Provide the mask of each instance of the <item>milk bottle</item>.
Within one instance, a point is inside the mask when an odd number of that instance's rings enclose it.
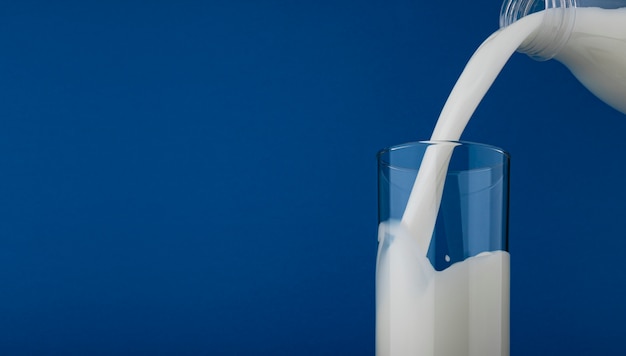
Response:
[[[617,110],[626,113],[626,0],[509,0],[503,4],[500,16],[500,27],[506,27],[524,17],[544,10],[543,22],[537,30],[523,42],[518,50],[538,60],[555,59],[567,66],[580,82],[599,98]]]

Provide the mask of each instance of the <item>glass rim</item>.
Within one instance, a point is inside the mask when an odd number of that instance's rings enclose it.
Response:
[[[510,156],[509,152],[499,147],[493,145],[469,141],[439,140],[424,140],[420,141],[413,141],[385,147],[377,152],[376,157],[379,162],[391,167],[397,167],[390,162],[382,159],[384,154],[410,147],[421,146],[427,147],[432,146],[441,145],[475,147],[502,155],[508,161],[510,160]]]

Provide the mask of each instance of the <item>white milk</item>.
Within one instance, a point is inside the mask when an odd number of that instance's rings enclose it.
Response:
[[[382,222],[379,228],[379,247],[377,265],[377,356],[428,356],[439,355],[500,356],[509,354],[509,308],[508,304],[509,282],[509,256],[507,252],[497,252],[482,254],[453,265],[443,271],[435,271],[426,256],[436,219],[452,147],[427,149],[401,222]],[[626,9],[577,8],[576,21],[571,38],[555,58],[565,64],[583,84],[597,96],[618,110],[626,113]],[[477,106],[509,58],[529,35],[540,26],[545,12],[539,12],[525,17],[493,34],[477,50],[466,66],[451,93],[441,113],[431,139],[457,141]]]
[[[540,26],[543,19],[543,13],[538,13],[523,18],[510,26],[500,30],[489,37],[477,50],[469,61],[454,87],[443,108],[430,140],[444,140],[457,141],[476,108],[499,73],[509,58],[532,32]],[[429,147],[425,154],[402,219],[402,223],[414,237],[422,250],[427,251],[434,227],[448,164],[453,147]]]
[[[379,249],[377,265],[377,328],[376,355],[411,355],[428,356],[432,355],[473,356],[508,355],[509,345],[509,253],[502,251],[484,253],[455,264],[440,272],[435,271],[416,241],[403,228],[399,222],[385,222],[379,226]]]
[[[570,39],[555,58],[565,64],[580,81],[593,93],[608,104],[626,114],[626,8],[608,10],[597,8],[577,8],[576,13],[576,22]],[[492,34],[477,50],[469,61],[454,87],[443,108],[430,140],[444,140],[455,141],[459,140],[463,131],[478,105],[507,61],[527,37],[540,27],[543,20],[544,11],[524,17],[511,25]],[[417,240],[423,249],[427,249],[434,226],[443,183],[451,149],[437,149],[438,152],[426,153],[403,217],[402,222]]]

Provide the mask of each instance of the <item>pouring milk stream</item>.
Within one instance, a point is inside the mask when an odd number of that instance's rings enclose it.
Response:
[[[435,271],[426,257],[438,212],[449,160],[453,146],[430,146],[424,156],[401,222],[381,222],[379,229],[380,245],[384,236],[394,236],[393,241],[386,250],[380,249],[377,264],[377,355],[407,356],[412,355],[428,356],[443,355],[500,356],[509,354],[509,333],[494,329],[480,320],[504,318],[508,327],[508,315],[483,315],[466,323],[466,330],[435,327],[434,317],[441,318],[441,313],[422,307],[435,299],[439,304],[454,306],[467,299],[480,300],[482,293],[491,293],[508,285],[509,256],[507,252],[490,253],[473,257],[457,263],[442,271]],[[510,0],[503,3],[500,20],[501,28],[484,41],[469,61],[450,94],[436,124],[431,140],[458,141],[474,111],[512,54],[517,50],[539,60],[555,59],[567,66],[580,82],[599,98],[617,110],[626,113],[626,0]],[[448,287],[471,273],[472,281],[488,280],[493,271],[506,271],[507,281],[472,288],[474,295],[455,296],[445,292]],[[474,341],[471,348],[455,345],[455,340],[467,340],[470,326],[501,339],[490,345]],[[475,308],[482,313],[501,313],[495,310],[470,304],[465,308]]]

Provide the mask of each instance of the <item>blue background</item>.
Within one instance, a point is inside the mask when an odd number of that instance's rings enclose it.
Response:
[[[376,152],[386,146],[428,138],[450,89],[473,51],[498,26],[499,0],[443,2],[410,0],[374,1],[23,1],[0,4],[0,353],[18,355],[123,354],[300,355],[374,355],[374,276],[377,241]],[[622,327],[626,319],[623,255],[626,187],[623,183],[626,117],[596,99],[557,61],[537,62],[516,53],[488,93],[462,138],[500,146],[511,152],[512,355],[607,355],[623,344]]]

